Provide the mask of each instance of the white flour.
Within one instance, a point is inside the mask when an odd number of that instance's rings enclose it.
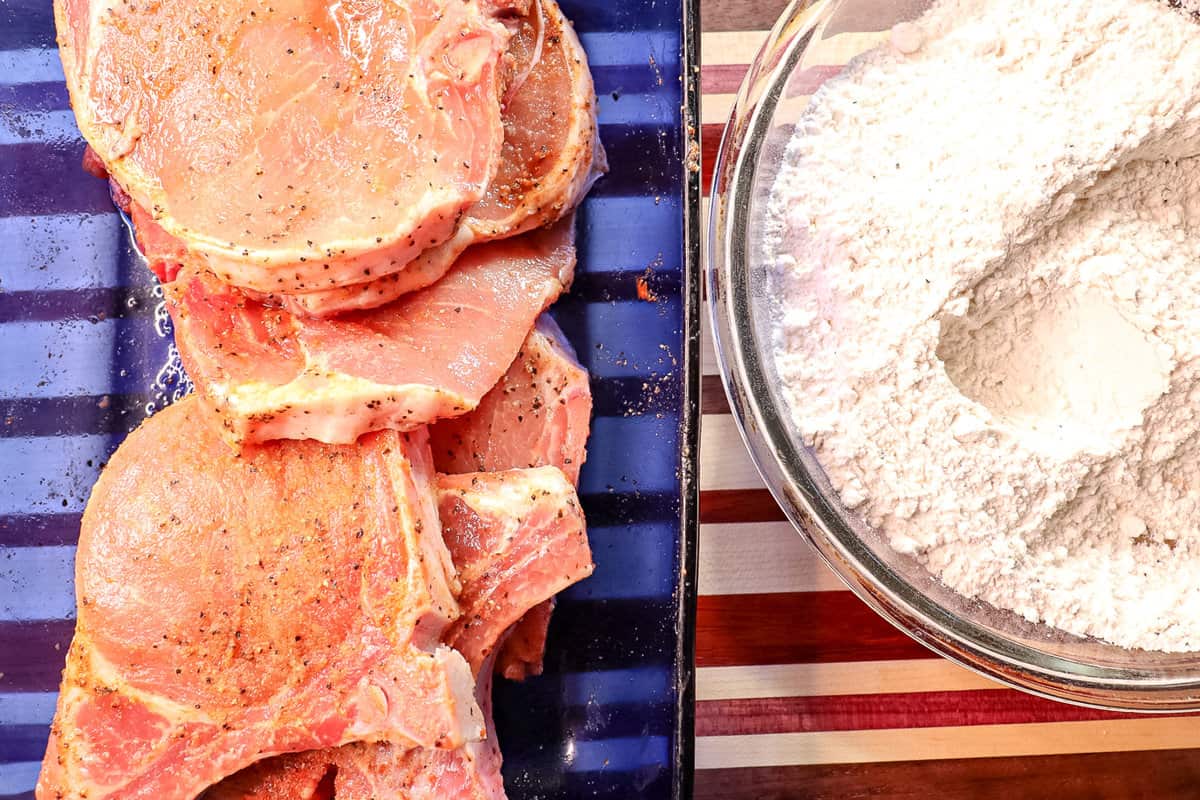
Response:
[[[786,311],[778,329],[776,361],[794,408],[794,419],[846,504],[955,590],[1062,629],[1126,646],[1178,651],[1200,649],[1200,158],[1200,40],[1200,25],[1156,0],[947,0],[818,91],[797,132],[774,190],[766,255],[775,266],[772,289]]]

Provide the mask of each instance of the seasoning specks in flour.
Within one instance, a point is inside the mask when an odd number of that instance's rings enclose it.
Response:
[[[945,0],[920,19],[895,29],[887,44],[858,60],[816,93],[797,130],[774,188],[766,248],[774,296],[782,299],[775,358],[800,430],[847,505],[956,591],[1073,633],[1099,637],[1123,646],[1179,651],[1200,649],[1200,158],[1200,25],[1158,0]]]

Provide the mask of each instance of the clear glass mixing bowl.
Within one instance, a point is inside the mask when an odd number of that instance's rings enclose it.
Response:
[[[916,561],[893,551],[881,537],[843,508],[813,456],[789,423],[789,412],[770,353],[771,320],[775,312],[755,243],[760,241],[765,205],[785,146],[813,91],[856,55],[886,40],[894,24],[915,18],[932,3],[928,0],[794,0],[773,29],[743,83],[727,126],[714,175],[707,270],[710,310],[722,374],[735,415],[757,467],[789,518],[857,595],[912,637],[937,652],[1000,681],[1042,696],[1108,709],[1166,712],[1200,709],[1200,656],[1129,650],[1031,623],[1014,614],[964,597],[943,586]]]

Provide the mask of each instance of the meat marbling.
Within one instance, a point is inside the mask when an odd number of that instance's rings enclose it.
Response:
[[[488,721],[488,737],[455,750],[406,749],[393,744],[365,744],[271,758],[254,765],[211,790],[204,800],[269,800],[305,796],[331,774],[331,787],[337,800],[370,800],[383,797],[399,800],[501,800],[505,797],[500,773],[501,757],[490,715],[491,674],[497,646],[510,625],[540,603],[591,573],[593,568],[584,521],[573,487],[557,467],[440,477],[439,506],[445,540],[458,569],[462,585],[460,622],[447,631],[443,640],[464,654],[478,678],[477,697]]]
[[[183,241],[190,256],[233,284],[263,292],[301,291],[340,286],[400,270],[423,251],[450,238],[466,209],[481,199],[498,168],[505,133],[501,119],[502,59],[512,33],[498,15],[521,10],[525,3],[470,0],[349,0],[335,4],[302,0],[214,0],[198,3],[133,3],[116,0],[54,0],[59,46],[78,126],[110,174],[167,233]]]
[[[344,311],[378,306],[438,280],[467,246],[519,234],[557,221],[576,207],[598,177],[608,169],[605,154],[598,137],[595,90],[586,56],[573,28],[554,0],[538,0],[529,14],[521,18],[507,54],[513,61],[513,87],[505,99],[503,118],[505,134],[499,169],[481,200],[469,209],[452,239],[422,254],[403,270],[357,285],[278,295],[276,300],[300,316],[327,316]]]
[[[549,465],[560,467],[576,484],[585,459],[592,404],[588,375],[559,327],[549,315],[544,313],[526,338],[511,366],[471,413],[437,423],[429,429],[438,471],[452,473],[501,470]]]
[[[183,364],[207,405],[215,412],[231,441],[251,443],[281,438],[309,438],[331,443],[349,443],[366,431],[384,429],[410,430],[438,419],[470,412],[504,373],[537,318],[570,284],[574,266],[573,222],[569,217],[548,229],[470,249],[445,279],[383,307],[326,320],[307,320],[251,300],[209,274],[186,268],[167,289],[169,307]]]
[[[76,564],[78,617],[37,795],[39,799],[184,800],[265,756],[365,741],[387,740],[405,746],[456,748],[485,734],[481,712],[474,700],[471,668],[460,652],[442,644],[461,612],[455,598],[461,589],[440,530],[431,454],[423,431],[374,433],[348,448],[310,442],[280,442],[235,453],[210,424],[195,398],[187,398],[148,419],[117,451],[101,477],[85,511]]]
[[[547,313],[542,315],[507,372],[470,414],[441,421],[430,428],[435,460],[439,470],[448,473],[498,470],[547,465],[559,467],[576,483],[585,458],[592,406],[589,378],[559,327]],[[554,603],[551,598],[524,616],[505,643],[496,663],[507,679],[518,680],[542,673],[547,631]]]

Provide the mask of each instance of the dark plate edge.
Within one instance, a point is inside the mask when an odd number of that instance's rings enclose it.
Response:
[[[681,73],[683,100],[681,132],[683,160],[683,277],[682,300],[684,319],[683,355],[684,379],[680,429],[680,571],[676,622],[677,642],[675,685],[678,693],[675,726],[675,765],[672,792],[672,800],[692,800],[694,784],[694,751],[695,679],[698,525],[698,455],[700,416],[700,323],[701,249],[700,206],[701,198],[699,0],[682,0],[681,41]]]

